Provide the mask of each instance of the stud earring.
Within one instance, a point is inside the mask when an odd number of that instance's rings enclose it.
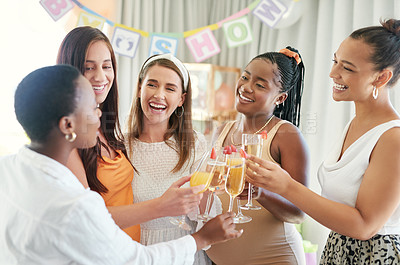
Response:
[[[280,103],[279,102],[275,102],[276,105],[278,106]]]

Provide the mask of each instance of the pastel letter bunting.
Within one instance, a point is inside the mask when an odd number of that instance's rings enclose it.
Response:
[[[268,25],[269,27],[273,28],[286,12],[287,8],[283,3],[278,0],[262,0],[258,5],[253,11],[253,14],[257,17],[264,23]]]
[[[73,8],[73,3],[69,0],[41,0],[40,3],[53,19],[55,22],[63,16]]]
[[[177,38],[168,37],[160,35],[152,35],[152,37],[149,52],[149,56],[151,56],[157,54],[161,54],[170,53],[176,56],[178,42]]]
[[[141,35],[139,33],[119,27],[115,27],[115,28],[112,41],[112,45],[114,49],[115,52],[121,55],[129,57],[134,58],[137,48],[138,47]]]
[[[77,27],[82,26],[90,26],[96,28],[97,28],[102,31],[105,21],[106,20],[102,18],[85,12],[81,12],[79,17],[78,20]]]
[[[206,28],[198,33],[186,38],[185,40],[190,50],[194,57],[196,62],[200,62],[210,57],[219,53],[220,52],[220,48],[212,32],[209,28]]]
[[[244,16],[244,17],[224,23],[223,26],[227,42],[228,43],[228,47],[234,47],[252,42],[253,38],[252,37],[251,31],[247,16]]]

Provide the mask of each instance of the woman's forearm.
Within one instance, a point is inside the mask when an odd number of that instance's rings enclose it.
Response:
[[[264,189],[262,189],[260,197],[257,200],[261,205],[275,216],[278,220],[285,222],[298,224],[304,221],[305,215],[303,211],[302,211],[289,201],[277,194]]]
[[[159,203],[160,197],[152,200],[136,203],[130,205],[118,206],[109,206],[107,207],[114,220],[118,226],[122,229],[128,228],[128,227],[139,224],[149,221],[153,219],[159,218],[164,216],[161,208],[160,210],[160,201]]]

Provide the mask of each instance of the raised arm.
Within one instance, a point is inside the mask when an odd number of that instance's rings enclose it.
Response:
[[[280,127],[271,144],[271,153],[284,170],[288,172],[292,179],[304,185],[307,185],[309,166],[309,156],[306,144],[299,130],[293,124],[286,123]],[[275,217],[284,222],[297,223],[302,223],[305,214],[289,201],[276,193],[263,189],[262,190],[261,196],[258,200],[258,202],[271,212]]]
[[[252,183],[278,193],[293,203],[310,216],[323,225],[343,235],[362,240],[367,240],[377,233],[387,221],[398,206],[400,201],[400,128],[393,128],[383,134],[376,145],[370,157],[370,163],[364,175],[358,194],[355,207],[336,202],[325,198],[318,195],[300,183],[294,180],[287,171],[283,170],[276,164],[253,157],[249,159],[248,164],[249,168],[255,172],[248,171],[248,180]],[[260,163],[260,167],[256,166],[251,162]]]
[[[169,216],[176,216],[185,215],[197,209],[203,194],[196,194],[204,188],[199,186],[187,188],[180,188],[183,184],[190,180],[190,176],[186,176],[173,183],[167,191],[160,197],[150,200],[123,206],[111,206],[107,207],[117,225],[122,229],[158,218]]]

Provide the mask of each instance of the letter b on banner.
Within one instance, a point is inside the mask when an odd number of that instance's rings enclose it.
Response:
[[[244,17],[231,21],[224,23],[223,26],[226,38],[228,45],[228,47],[234,47],[252,42],[253,38],[252,37],[251,31],[247,16],[244,16]]]
[[[55,22],[59,19],[72,9],[73,7],[71,0],[41,0],[40,3],[53,19]]]
[[[196,34],[186,38],[185,40],[190,50],[194,57],[196,62],[200,62],[220,52],[220,48],[213,34],[209,28],[208,28],[204,30],[203,30]]]

